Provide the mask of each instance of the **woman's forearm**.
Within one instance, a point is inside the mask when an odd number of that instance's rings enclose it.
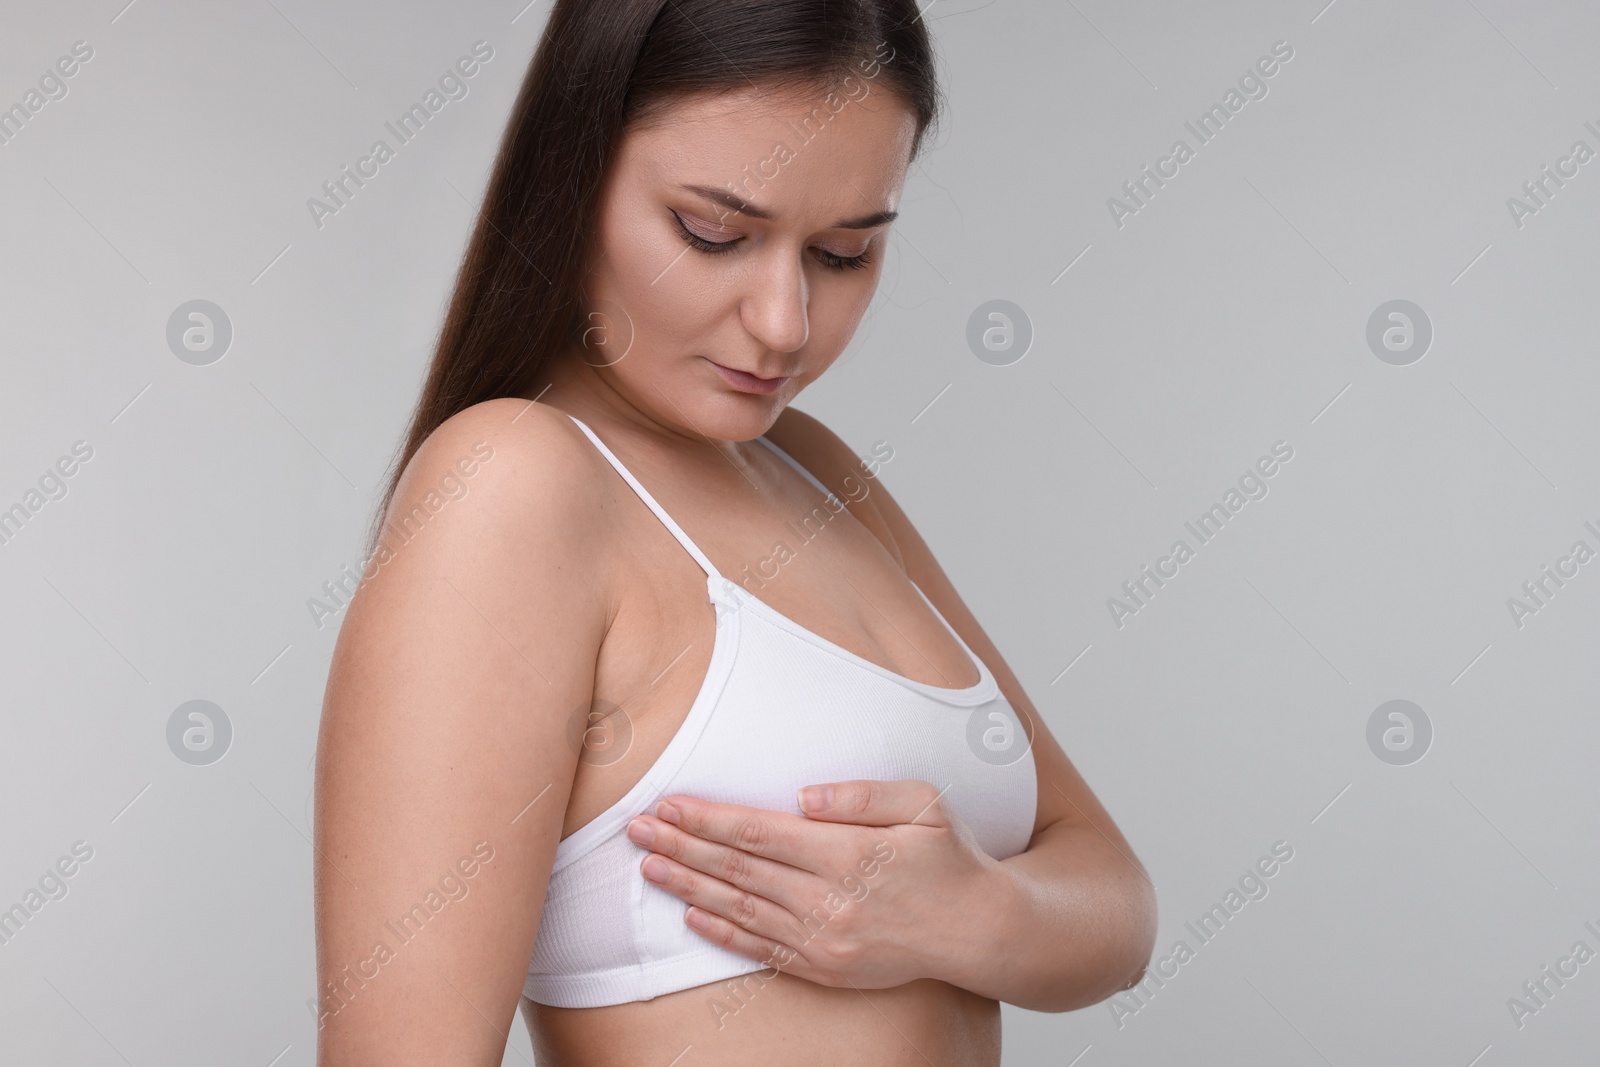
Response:
[[[994,864],[991,883],[952,939],[952,955],[941,979],[984,996],[1037,1011],[1062,1012],[1088,1006],[1138,982],[1153,951],[1158,912],[1154,888],[1143,869],[1090,824],[1062,822],[1043,830],[1029,850]]]

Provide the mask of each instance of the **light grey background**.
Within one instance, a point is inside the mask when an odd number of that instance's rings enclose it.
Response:
[[[1195,956],[1121,1022],[1107,1004],[1059,1016],[1005,1008],[1005,1064],[1568,1064],[1592,1057],[1600,1012],[1600,963],[1589,963],[1519,1028],[1506,1002],[1581,939],[1599,951],[1595,684],[1600,562],[1588,563],[1519,628],[1506,602],[1600,523],[1595,346],[1600,160],[1590,162],[1519,228],[1506,202],[1580,140],[1600,151],[1600,10],[1591,4],[1466,0],[943,2],[928,9],[951,105],[943,133],[909,179],[877,302],[844,359],[798,400],[864,454],[881,437],[896,448],[882,474],[1149,869],[1162,905],[1158,957],[1184,939]],[[309,762],[336,625],[314,626],[306,601],[360,555],[362,533],[424,368],[495,148],[549,4],[108,1],[0,10],[0,105],[10,105],[80,38],[95,55],[0,153],[0,297],[4,310],[0,509],[14,505],[80,439],[94,455],[0,552],[4,741],[0,746],[0,907],[10,907],[79,839],[95,854],[0,952],[0,1040],[15,1063],[311,1065],[314,1055]],[[495,57],[320,231],[304,204],[479,39]],[[1119,629],[1107,605],[1279,441],[1295,453],[1227,527]],[[1106,203],[1177,139],[1280,39],[1295,56],[1120,229]],[[192,298],[216,302],[233,323],[232,348],[208,367],[181,362],[164,340],[169,315]],[[993,367],[966,348],[967,317],[990,298],[1024,308],[1035,335],[1025,359]],[[165,739],[172,710],[195,698],[223,707],[235,733],[224,759],[205,767],[179,761]],[[1435,332],[1424,359],[1394,367],[1368,349],[1367,318],[1393,298],[1420,304]],[[1368,716],[1392,698],[1416,702],[1435,731],[1425,759],[1394,767],[1368,748]],[[1186,930],[1280,839],[1295,855],[1209,944]],[[505,1062],[530,1060],[520,1019]]]

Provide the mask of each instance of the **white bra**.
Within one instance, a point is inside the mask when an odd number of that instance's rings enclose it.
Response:
[[[964,649],[980,675],[976,684],[958,690],[938,687],[900,676],[804,628],[720,573],[588,426],[572,419],[706,573],[708,598],[715,611],[715,638],[707,674],[679,731],[626,795],[558,844],[524,992],[535,1003],[559,1007],[590,1007],[638,1001],[767,968],[771,966],[714,944],[686,925],[684,901],[644,879],[639,868],[646,851],[625,837],[625,824],[669,792],[800,815],[795,793],[803,785],[853,779],[920,779],[934,784],[990,856],[1000,860],[1026,850],[1035,822],[1038,783],[1028,737],[993,675],[920,589],[916,590]],[[764,437],[757,438],[839,507],[844,504],[789,455]],[[892,860],[878,875],[891,876]]]

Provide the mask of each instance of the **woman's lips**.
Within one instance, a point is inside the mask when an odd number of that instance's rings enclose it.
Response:
[[[731,386],[741,391],[759,394],[769,394],[774,392],[789,378],[785,377],[762,378],[746,372],[726,367],[713,361],[707,360]]]

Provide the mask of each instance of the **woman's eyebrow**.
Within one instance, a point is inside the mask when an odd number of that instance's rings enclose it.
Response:
[[[679,187],[738,213],[757,219],[771,220],[775,217],[772,212],[746,202],[734,193],[712,186],[685,184]],[[893,221],[899,214],[893,210],[882,210],[861,217],[835,222],[831,228],[842,229],[866,229]]]

